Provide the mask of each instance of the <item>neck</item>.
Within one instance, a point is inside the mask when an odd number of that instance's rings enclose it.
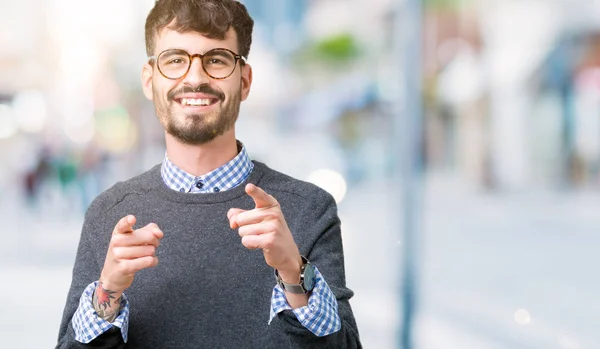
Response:
[[[234,131],[230,130],[208,143],[200,145],[191,145],[183,143],[168,133],[165,133],[167,153],[169,160],[178,167],[189,174],[196,176],[200,176],[216,169],[230,161],[238,155],[237,144]]]

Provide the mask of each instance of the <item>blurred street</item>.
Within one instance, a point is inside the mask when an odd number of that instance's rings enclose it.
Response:
[[[600,0],[455,0],[401,1],[379,0],[242,0],[255,22],[248,62],[253,72],[252,91],[241,107],[235,135],[247,147],[250,157],[296,178],[311,182],[330,192],[338,203],[345,246],[347,283],[356,293],[351,302],[365,348],[399,348],[405,305],[414,305],[413,344],[401,349],[600,349],[600,282],[593,267],[600,264],[600,213]],[[67,292],[84,212],[93,198],[113,184],[132,177],[161,162],[165,154],[164,131],[156,117],[155,105],[142,94],[140,70],[150,59],[144,41],[144,23],[154,0],[85,2],[77,0],[0,0],[0,222],[0,261],[1,333],[8,334],[1,348],[36,349],[54,347]],[[401,208],[403,195],[397,188],[414,183],[402,177],[410,168],[422,176],[422,200]],[[414,300],[402,298],[403,266],[413,252],[416,257]],[[411,232],[402,214],[416,207],[418,226]],[[416,235],[416,246],[406,236]]]
[[[596,214],[600,199],[596,193],[487,194],[476,191],[448,176],[431,176],[428,180],[423,214],[422,259],[420,266],[420,313],[417,324],[417,344],[423,348],[515,348],[598,348],[600,344],[596,331],[600,320],[600,302],[596,296],[600,281],[594,275],[593,266],[600,264],[600,256],[594,251],[600,240],[595,228],[600,226],[600,216]],[[10,200],[3,200],[1,210],[6,227],[2,237],[0,274],[6,285],[0,289],[0,297],[6,301],[0,315],[3,332],[18,340],[6,348],[50,348],[54,343],[67,290],[80,227],[80,219],[39,221]],[[371,182],[352,188],[340,206],[345,246],[348,284],[356,293],[352,302],[365,348],[394,348],[396,343],[394,335],[398,322],[399,299],[396,289],[398,249],[401,243],[398,237],[399,215],[392,208],[393,203],[384,182]],[[43,214],[54,215],[61,211],[57,205]],[[32,326],[36,326],[36,335],[31,335]],[[10,287],[17,282],[18,288]]]

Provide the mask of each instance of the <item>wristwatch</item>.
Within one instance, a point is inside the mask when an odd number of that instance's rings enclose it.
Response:
[[[305,294],[309,292],[314,288],[316,280],[315,267],[303,256],[301,256],[303,263],[300,273],[300,284],[292,284],[284,282],[279,275],[278,271],[275,268],[275,275],[278,285],[287,292],[295,294]]]

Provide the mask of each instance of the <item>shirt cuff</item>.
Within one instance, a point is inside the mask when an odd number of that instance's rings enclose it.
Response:
[[[326,336],[341,330],[341,321],[338,314],[338,305],[335,296],[316,267],[315,266],[316,282],[309,298],[307,306],[294,309],[289,305],[283,289],[278,284],[274,287],[272,295],[270,316],[268,324],[270,324],[276,315],[285,310],[292,310],[298,321],[311,332],[319,337]]]
[[[111,323],[99,317],[96,312],[93,306],[92,299],[94,291],[98,284],[97,280],[86,287],[80,299],[79,305],[72,319],[72,324],[75,334],[75,339],[81,343],[88,344],[102,334],[114,326],[120,328],[123,339],[126,344],[127,339],[129,316],[129,303],[126,295],[122,293],[120,312],[116,319]]]

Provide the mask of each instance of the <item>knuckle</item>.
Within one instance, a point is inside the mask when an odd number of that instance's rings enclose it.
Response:
[[[246,212],[243,212],[239,213],[234,213],[233,218],[235,222],[241,222],[245,219],[248,214]]]
[[[277,231],[277,228],[278,224],[274,222],[270,221],[271,222],[265,223],[264,228],[265,226],[264,233],[273,232]]]
[[[122,238],[118,235],[113,235],[110,242],[110,246],[113,247],[119,246],[122,245]]]
[[[157,243],[157,239],[156,238],[152,232],[147,232],[143,237],[142,239],[144,243],[149,244],[155,244]]]
[[[140,260],[140,265],[142,269],[151,267],[153,265],[154,261],[155,260],[151,257],[145,257]]]
[[[264,243],[264,247],[268,249],[272,248],[274,245],[274,237],[272,236],[267,236],[265,239]]]
[[[114,248],[112,252],[115,259],[123,259],[123,250],[124,249],[116,247],[118,248]]]
[[[276,220],[278,220],[279,214],[280,213],[274,210],[269,210],[265,215],[265,217],[266,219],[271,221]]]
[[[143,230],[141,229],[135,229],[130,236],[137,240],[138,239],[144,235]]]
[[[119,265],[119,270],[122,274],[129,275],[127,274],[132,274],[136,271],[135,270],[131,264],[132,263],[126,262],[121,262]]]
[[[152,255],[154,255],[156,253],[156,249],[155,246],[151,245],[150,245],[148,246],[147,247],[147,254]]]

